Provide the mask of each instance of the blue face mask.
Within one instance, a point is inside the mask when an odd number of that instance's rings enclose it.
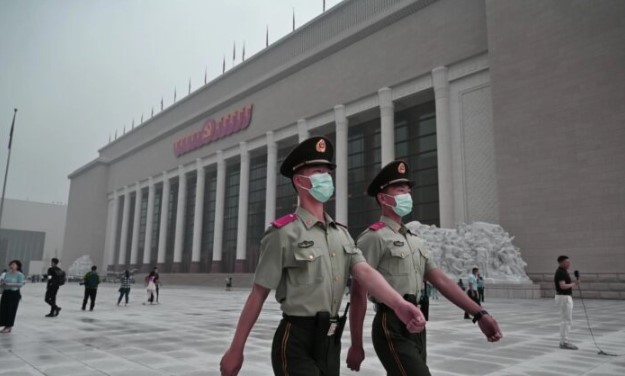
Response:
[[[413,204],[411,195],[408,193],[392,196],[395,200],[395,204],[392,208],[395,213],[401,217],[408,215],[412,210]]]
[[[302,188],[306,190],[310,193],[313,198],[322,203],[327,202],[332,196],[334,192],[334,186],[332,178],[329,173],[317,173],[307,177],[302,175],[300,175],[310,180],[312,185],[310,189]]]

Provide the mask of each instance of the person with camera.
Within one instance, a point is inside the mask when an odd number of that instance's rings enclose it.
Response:
[[[555,298],[556,305],[559,307],[560,315],[560,340],[559,347],[562,349],[573,350],[577,350],[578,347],[569,342],[568,336],[572,326],[572,318],[573,304],[572,293],[573,287],[579,285],[579,280],[572,281],[568,271],[571,265],[569,257],[565,255],[562,255],[557,258],[558,265],[554,277],[554,281],[556,293]]]

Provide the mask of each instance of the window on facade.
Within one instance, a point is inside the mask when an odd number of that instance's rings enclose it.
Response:
[[[152,237],[151,244],[151,255],[150,259],[151,265],[156,265],[158,260],[158,248],[160,229],[161,206],[162,202],[162,185],[156,188],[155,187],[154,200],[154,204],[152,222],[152,233],[148,235]]]
[[[246,270],[249,272],[254,272],[258,261],[260,241],[265,229],[265,214],[267,159],[266,155],[250,159],[250,175],[249,188],[248,211],[246,259]]]
[[[186,193],[186,197],[183,233],[183,246],[181,258],[181,272],[188,272],[191,264],[192,249],[194,225],[194,217],[196,194],[197,178],[196,174],[191,176],[187,176]]]
[[[395,113],[395,158],[406,160],[411,170],[411,179],[416,183],[412,191],[414,208],[412,213],[404,218],[405,222],[417,220],[423,223],[439,225],[438,184],[436,137],[436,124],[434,103],[430,102],[423,105],[415,106]],[[381,146],[380,119],[376,118],[361,124],[352,125],[349,130],[348,147],[348,160],[349,224],[352,235],[356,237],[370,224],[379,219],[380,209],[375,200],[365,194],[368,185],[381,169]]]
[[[165,253],[165,268],[167,272],[171,271],[173,263],[173,258],[175,239],[175,232],[177,212],[177,201],[179,186],[178,181],[170,181],[170,187],[168,209],[167,213],[168,217],[167,222],[167,235]]]
[[[210,271],[213,257],[213,244],[214,236],[215,214],[216,179],[216,170],[206,171],[205,178],[204,203],[202,229],[201,264],[200,270],[204,272]]]
[[[141,201],[140,205],[139,234],[137,254],[137,264],[140,265],[143,263],[143,257],[146,235],[147,211],[148,192],[147,188],[146,190],[142,190]]]
[[[239,192],[240,170],[239,163],[227,166],[226,181],[224,215],[224,232],[222,254],[222,272],[229,273],[234,272],[235,268],[238,219],[238,204]]]
[[[119,196],[118,198],[117,219],[116,223],[117,223],[116,235],[114,253],[114,259],[113,261],[114,265],[119,265],[119,257],[121,246],[121,234],[123,214],[123,210],[125,202],[125,196]]]
[[[296,144],[290,144],[290,145],[282,147],[278,149],[277,164],[276,195],[276,219],[295,211],[297,204],[297,195],[295,190],[292,185],[291,180],[281,175],[279,171],[281,164]]]
[[[128,215],[128,219],[127,228],[128,229],[126,241],[126,248],[125,259],[123,265],[127,266],[130,265],[130,258],[132,241],[132,237],[134,226],[134,222],[133,218],[134,218],[135,207],[136,195],[130,195]]]
[[[412,189],[413,207],[412,213],[405,217],[403,221],[408,222],[416,220],[422,223],[430,225],[440,225],[438,186],[437,155],[436,123],[434,102],[430,102],[425,104],[413,107],[396,113],[395,118],[396,157],[407,161],[410,168],[411,178],[415,184]]]

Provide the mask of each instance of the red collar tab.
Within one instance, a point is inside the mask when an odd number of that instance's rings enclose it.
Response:
[[[293,222],[297,220],[297,217],[295,213],[290,213],[273,221],[272,224],[275,228],[279,229],[287,225],[288,224]]]
[[[386,225],[384,222],[380,221],[378,221],[369,226],[369,229],[373,231],[376,231],[386,226]]]

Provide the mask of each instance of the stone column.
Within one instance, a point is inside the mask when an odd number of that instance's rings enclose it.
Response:
[[[345,114],[345,105],[338,105],[334,107],[336,134],[336,170],[335,174],[336,182],[336,211],[335,218],[337,222],[347,225],[348,221],[348,121]]]
[[[304,119],[300,119],[297,121],[298,137],[298,142],[302,142],[310,137],[309,134],[307,126],[307,121]]]
[[[386,87],[378,91],[381,122],[381,167],[382,167],[394,160],[395,156],[394,123],[394,105],[392,99],[392,92],[390,88]]]
[[[124,205],[122,217],[122,223],[120,245],[120,250],[118,260],[118,269],[119,271],[123,270],[126,266],[127,239],[128,235],[128,227],[130,200],[130,193],[128,187],[124,187]]]
[[[274,135],[272,131],[266,132],[267,146],[267,159],[266,182],[265,220],[265,226],[268,227],[275,218],[276,204],[277,173],[277,145],[274,139]]]
[[[163,183],[161,205],[160,212],[159,235],[158,245],[157,260],[157,265],[160,271],[165,271],[165,259],[167,244],[167,228],[169,204],[170,187],[170,183],[166,172],[164,172],[162,177]]]
[[[142,196],[141,192],[140,183],[137,181],[135,191],[135,201],[133,221],[133,228],[131,242],[130,264],[129,269],[131,270],[137,267],[139,232],[140,212]]]
[[[193,239],[191,265],[190,268],[191,273],[197,273],[201,271],[201,250],[202,238],[203,218],[205,183],[205,173],[202,161],[199,157],[196,161],[197,178],[195,203],[194,212],[194,218]]]
[[[223,153],[220,149],[217,153],[217,175],[216,186],[215,209],[214,231],[213,242],[213,255],[211,267],[211,273],[220,273],[222,270],[222,257],[223,235],[223,228],[224,212],[226,167]]]
[[[112,215],[113,217],[110,223],[111,223],[110,238],[109,237],[108,262],[107,271],[115,271],[115,257],[117,234],[118,223],[119,209],[119,196],[115,190],[114,193]]]
[[[144,246],[143,261],[140,270],[144,273],[151,271],[151,267],[152,243],[153,226],[154,206],[154,201],[155,189],[153,179],[152,177],[149,177],[148,186],[148,198],[147,205],[146,224],[146,228]]]
[[[186,207],[186,190],[187,186],[186,181],[186,175],[183,167],[181,164],[178,169],[179,181],[178,189],[176,221],[174,245],[174,250],[172,272],[174,273],[178,273],[182,271],[182,267],[181,263],[182,259],[182,254],[184,242],[184,230]]]
[[[453,171],[453,164],[451,133],[451,126],[449,110],[449,103],[450,87],[448,77],[448,67],[438,67],[432,70],[432,75],[435,98],[436,119],[437,146],[439,197],[440,222],[441,228],[451,228],[455,226],[454,220]]]
[[[240,142],[240,175],[239,190],[237,234],[236,256],[235,271],[237,273],[243,273],[247,272],[246,262],[247,240],[247,224],[249,193],[250,160],[246,142]]]

